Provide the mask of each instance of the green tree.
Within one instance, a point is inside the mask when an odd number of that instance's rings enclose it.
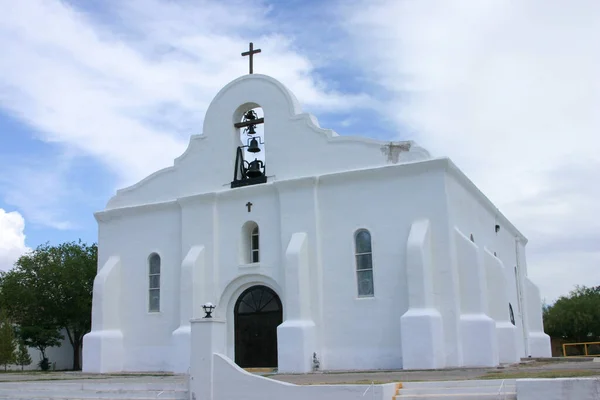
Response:
[[[566,296],[561,296],[554,304],[544,307],[543,311],[545,332],[552,337],[574,342],[583,342],[596,341],[600,339],[600,286],[593,287],[577,286]]]
[[[32,362],[32,360],[29,354],[28,349],[24,342],[20,340],[16,355],[16,364],[21,366],[21,369],[24,370],[24,366],[29,366]]]
[[[64,243],[56,246],[45,244],[19,258],[14,268],[0,276],[0,303],[19,326],[19,336],[27,346],[38,348],[42,354],[42,362],[46,357],[45,350],[49,347],[60,345],[61,331],[64,330],[73,348],[73,370],[81,369],[79,361],[83,336],[90,331],[93,282],[96,274],[97,262],[97,244],[87,245],[80,241]]]
[[[16,346],[14,333],[14,329],[12,324],[4,312],[0,312],[0,364],[4,365],[6,371],[9,364],[14,364],[16,359],[15,356]]]

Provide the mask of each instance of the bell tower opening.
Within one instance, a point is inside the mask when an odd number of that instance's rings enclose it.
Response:
[[[263,183],[267,182],[266,171],[264,137],[264,116],[262,108],[250,105],[241,112],[241,121],[233,124],[237,128],[240,139],[240,144],[236,150],[236,155],[233,180],[231,183],[231,188],[239,187]]]

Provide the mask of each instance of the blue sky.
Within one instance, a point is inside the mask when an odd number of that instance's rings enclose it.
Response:
[[[240,56],[251,40],[263,50],[254,63],[256,71],[278,78],[294,92],[305,109],[318,117],[320,125],[344,135],[360,135],[385,140],[413,139],[436,156],[449,155],[530,240],[528,255],[530,274],[548,301],[568,292],[576,284],[600,284],[600,261],[599,182],[600,158],[596,149],[600,143],[600,52],[595,39],[600,36],[600,3],[594,0],[523,0],[517,3],[498,0],[396,0],[266,1],[142,0],[118,1],[0,0],[0,155],[0,269],[8,269],[21,253],[46,241],[56,243],[72,240],[96,241],[96,224],[92,213],[102,209],[114,191],[168,165],[185,149],[189,135],[200,133],[206,107],[221,87],[246,72],[247,61]]]

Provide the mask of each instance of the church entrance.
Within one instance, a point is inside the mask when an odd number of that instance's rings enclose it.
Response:
[[[266,286],[259,285],[251,287],[243,292],[238,299],[234,307],[235,340],[235,363],[242,368],[256,368],[260,367],[277,368],[277,328],[283,321],[281,301],[275,292]]]

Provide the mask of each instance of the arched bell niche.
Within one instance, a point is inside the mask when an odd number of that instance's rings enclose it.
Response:
[[[266,152],[264,130],[265,121],[263,110],[257,103],[246,103],[238,108],[234,114],[234,126],[236,129],[235,135],[239,140],[236,150],[236,159],[234,169],[234,178],[231,184],[231,188],[262,183],[266,183]]]
[[[246,160],[254,159],[255,157],[264,162],[265,160],[264,131],[264,123],[256,124],[253,129],[256,134],[248,134],[250,130],[248,127],[237,128],[237,132],[236,133],[240,140],[240,145],[249,145],[248,141],[252,137],[256,137],[260,151],[260,152],[253,153],[248,151],[248,147],[245,148],[244,155],[247,156]],[[246,118],[248,111],[255,113],[257,119],[264,119],[264,113],[262,107],[255,103],[247,103],[237,109],[235,115],[235,123],[242,123],[248,120]]]

